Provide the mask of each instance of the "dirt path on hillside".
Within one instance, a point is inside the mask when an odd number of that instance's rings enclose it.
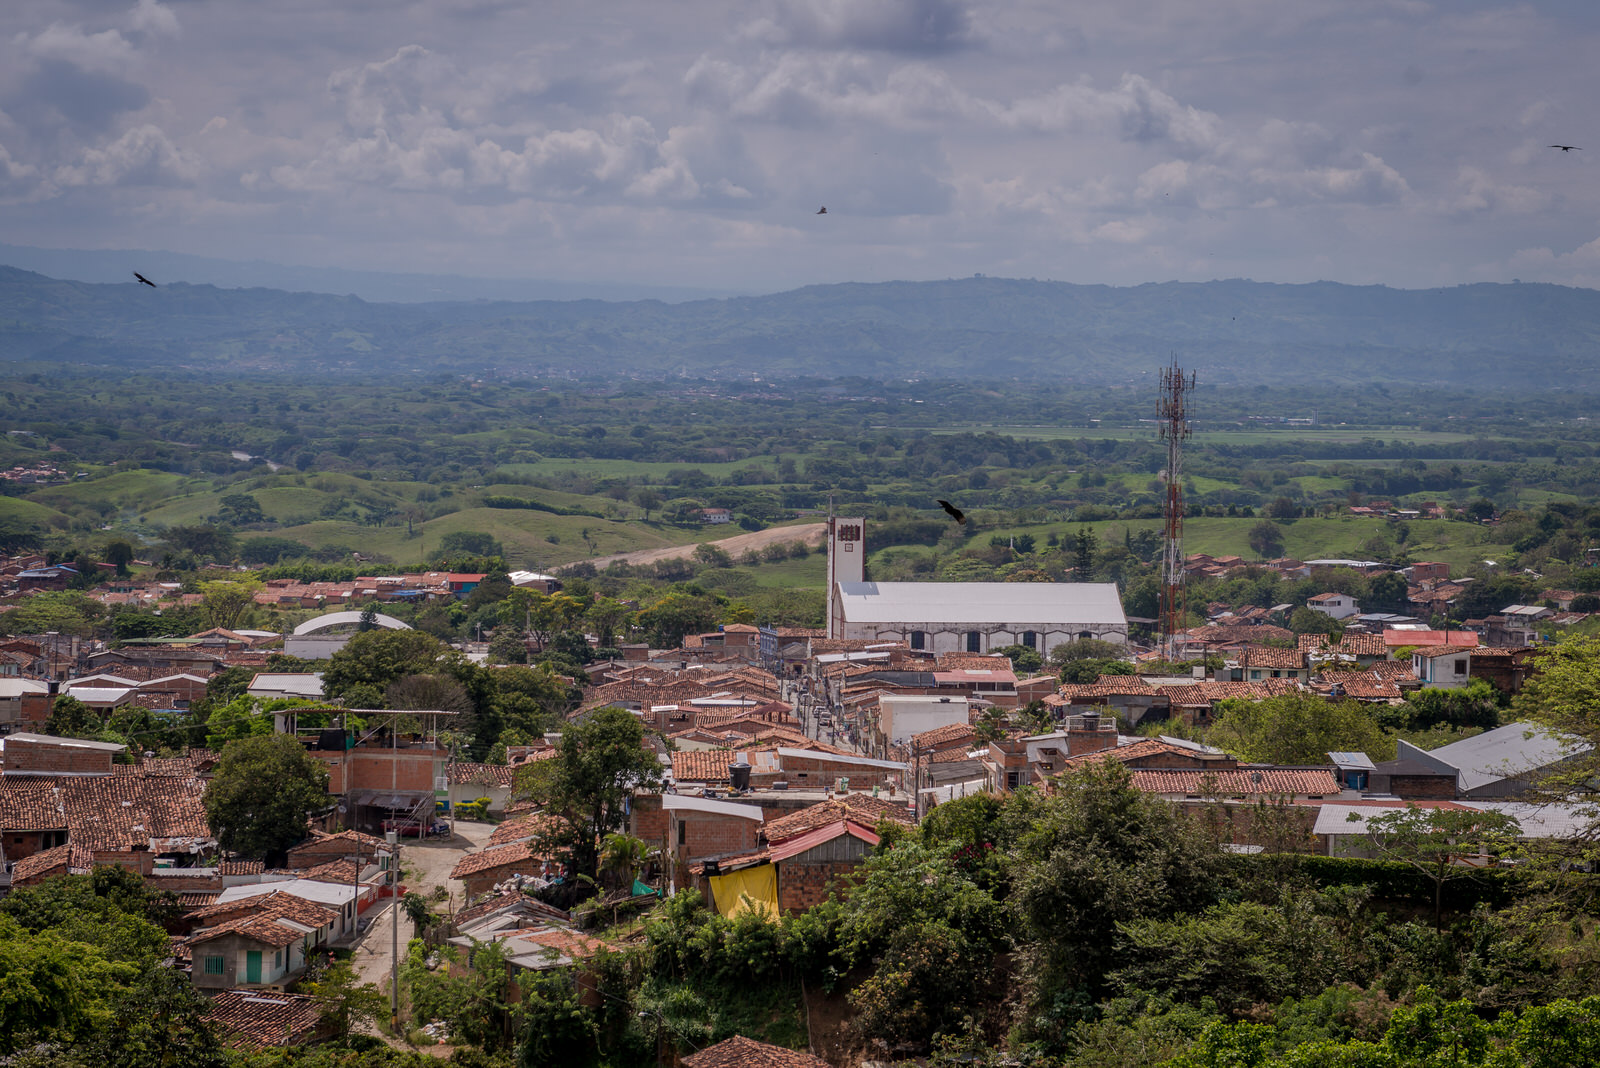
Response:
[[[785,544],[801,541],[817,546],[822,544],[826,528],[826,523],[811,523],[770,528],[762,531],[744,533],[707,543],[696,543],[657,549],[643,550],[594,558],[588,561],[600,570],[614,562],[623,562],[636,565],[660,562],[666,560],[691,557],[699,544],[710,544],[721,548],[737,561],[740,556],[751,549],[760,551],[774,544]]]

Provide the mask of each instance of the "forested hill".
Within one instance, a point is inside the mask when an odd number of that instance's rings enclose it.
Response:
[[[1174,356],[1215,385],[1429,383],[1441,389],[1588,389],[1600,364],[1600,292],[1539,284],[1481,284],[1428,291],[1334,284],[1280,285],[1238,281],[1151,284],[1121,288],[993,278],[815,286],[780,294],[683,303],[574,301],[377,304],[346,296],[169,284],[156,288],[63,281],[0,266],[0,359],[12,361],[250,371],[388,373],[444,371],[517,377],[575,374],[733,376],[1008,377],[1042,382],[1115,383],[1157,368]]]

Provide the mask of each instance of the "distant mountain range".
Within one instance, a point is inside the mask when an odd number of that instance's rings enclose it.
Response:
[[[1249,388],[1254,385],[1409,383],[1440,389],[1591,390],[1600,366],[1600,292],[1540,284],[1482,284],[1418,291],[1321,283],[1294,286],[1233,281],[1112,287],[978,277],[961,280],[813,286],[779,294],[674,303],[579,301],[370,303],[355,297],[171,283],[158,287],[66,281],[0,266],[0,360],[140,367],[230,367],[241,372],[445,372],[509,376],[824,376],[985,378],[1116,384],[1177,358],[1213,385]]]

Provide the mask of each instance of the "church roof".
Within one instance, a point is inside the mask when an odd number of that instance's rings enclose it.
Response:
[[[1115,583],[1023,583],[841,582],[838,586],[844,619],[850,623],[907,624],[1040,625],[1106,627],[1126,627],[1126,620]]]

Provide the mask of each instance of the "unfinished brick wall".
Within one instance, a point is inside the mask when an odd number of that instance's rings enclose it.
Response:
[[[756,848],[757,844],[757,833],[762,825],[760,821],[734,816],[688,811],[669,812],[672,849],[680,856],[691,858],[717,855]],[[681,833],[683,845],[677,844]]]
[[[20,772],[25,771],[42,772],[111,773],[113,751],[80,747],[54,742],[23,741],[14,736],[6,741],[4,752],[6,772]]]
[[[828,753],[804,757],[783,756],[781,772],[752,776],[752,786],[769,786],[772,781],[785,780],[794,788],[832,788],[838,778],[847,778],[851,789],[889,788],[891,775],[895,780],[905,780],[906,772],[859,764],[828,760]]]
[[[350,789],[367,789],[409,791],[433,791],[436,759],[442,766],[443,754],[431,749],[357,749],[349,750],[344,754]]]
[[[843,890],[858,866],[852,861],[833,861],[806,863],[791,860],[780,863],[778,879],[780,908],[788,912],[801,912],[825,901],[831,888],[836,884]]]
[[[1404,776],[1397,775],[1390,778],[1390,792],[1402,798],[1413,799],[1434,799],[1453,800],[1456,796],[1456,781],[1452,776],[1428,775]]]

